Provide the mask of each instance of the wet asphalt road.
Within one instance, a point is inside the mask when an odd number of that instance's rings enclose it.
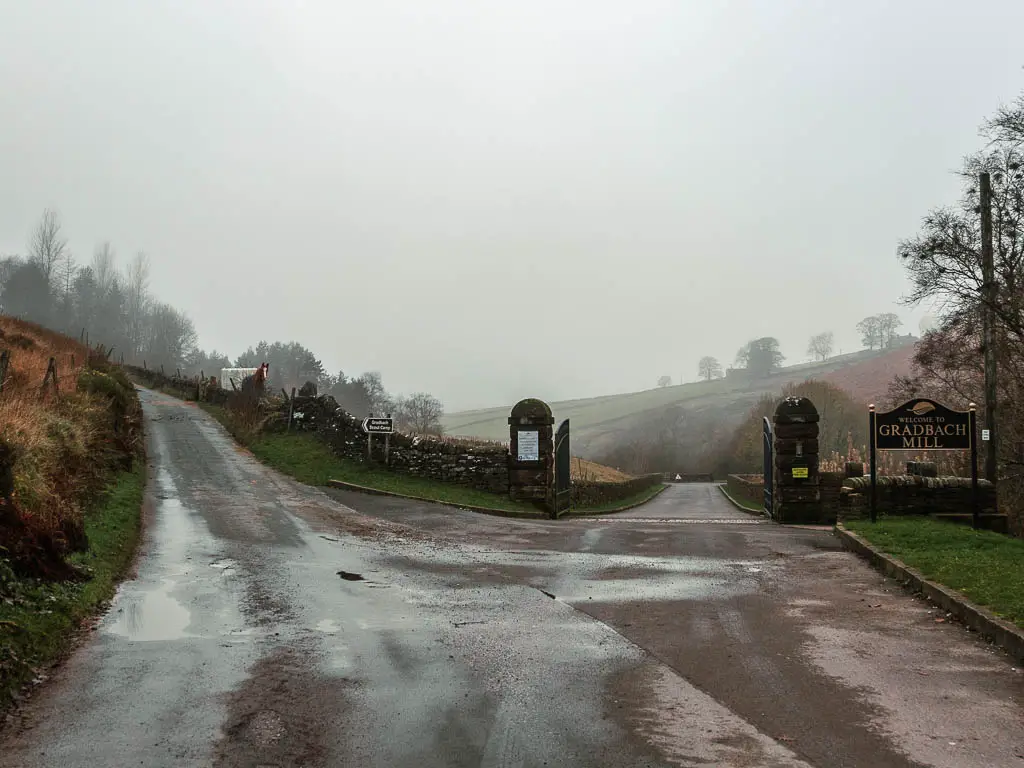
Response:
[[[780,527],[737,511],[710,485],[680,485],[626,515],[552,522],[508,520],[443,507],[304,487],[260,466],[199,409],[146,392],[151,471],[146,534],[135,577],[127,581],[97,629],[1,734],[0,766],[926,766],[1024,766],[1024,679],[1005,657],[841,551],[829,532]]]

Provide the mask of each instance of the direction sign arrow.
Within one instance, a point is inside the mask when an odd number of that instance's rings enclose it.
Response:
[[[390,434],[394,432],[393,418],[377,417],[368,417],[362,421],[362,427],[364,432],[370,434]]]

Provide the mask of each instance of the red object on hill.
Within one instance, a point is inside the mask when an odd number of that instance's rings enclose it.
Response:
[[[913,357],[916,350],[916,344],[909,344],[872,358],[854,363],[816,378],[840,387],[856,399],[865,403],[877,403],[885,401],[890,384],[896,376],[910,376],[913,370]]]

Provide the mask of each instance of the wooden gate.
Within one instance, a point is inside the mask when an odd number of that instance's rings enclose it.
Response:
[[[764,499],[764,513],[770,518],[774,518],[773,491],[774,467],[773,442],[773,431],[771,423],[766,416],[763,420],[763,477]]]
[[[556,433],[554,441],[555,459],[555,487],[553,511],[556,518],[569,509],[571,493],[571,467],[569,419],[565,419],[560,425]]]

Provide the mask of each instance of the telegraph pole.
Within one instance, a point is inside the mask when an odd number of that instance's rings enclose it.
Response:
[[[989,172],[982,172],[979,179],[981,224],[981,246],[983,281],[982,322],[984,361],[984,389],[985,403],[984,428],[988,433],[989,439],[985,446],[985,477],[995,485],[997,477],[997,447],[996,412],[997,408],[995,335],[994,328],[994,310],[997,297],[997,286],[994,273],[992,212],[992,192]]]

